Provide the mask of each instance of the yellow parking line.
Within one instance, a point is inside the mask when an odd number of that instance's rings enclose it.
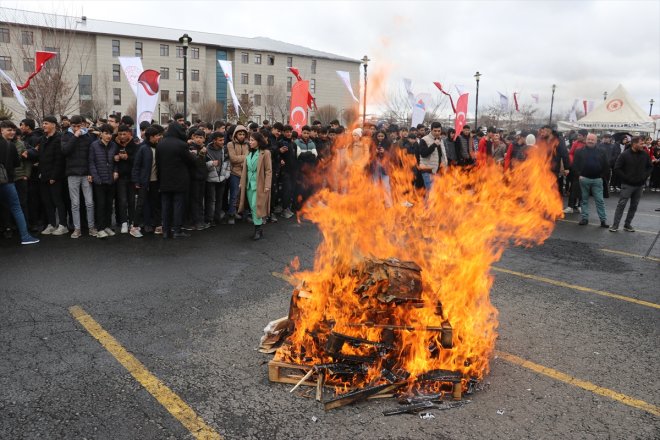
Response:
[[[496,267],[491,268],[498,272],[505,273],[554,285],[580,291],[587,292],[628,302],[657,309],[660,309],[660,304],[656,304],[648,301],[641,300],[626,296],[600,290],[593,289],[586,287],[571,284],[560,281],[534,275],[514,271],[507,269]]]
[[[594,384],[571,376],[553,369],[540,365],[505,352],[496,351],[496,355],[511,363],[518,365],[538,373],[554,379],[583,389],[598,395],[609,398],[629,406],[647,412],[660,418],[660,407],[651,404]]]
[[[636,229],[636,232],[644,234],[648,234],[655,235],[657,234],[657,231],[653,232],[644,230]],[[579,221],[563,219],[557,219],[558,221],[577,224],[579,223]],[[622,231],[629,234],[632,234],[626,231]]]
[[[650,257],[646,257],[642,255],[631,253],[620,251],[608,249],[602,248],[604,249],[600,249],[601,251],[609,253],[632,257],[649,260],[653,261],[660,262],[660,258]]]
[[[68,309],[73,316],[125,369],[162,405],[198,440],[215,440],[223,438],[214,429],[209,426],[176,394],[155,376],[147,370],[145,366],[122,346],[119,342],[79,306],[74,306]]]

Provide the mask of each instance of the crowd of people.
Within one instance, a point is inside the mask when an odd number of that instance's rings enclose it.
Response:
[[[201,231],[220,224],[234,225],[240,219],[254,224],[254,241],[263,238],[263,224],[293,217],[316,188],[307,179],[318,165],[336,152],[345,154],[352,161],[362,161],[374,180],[388,188],[390,180],[381,158],[398,150],[415,157],[414,187],[431,190],[435,175],[448,167],[476,168],[491,162],[507,170],[513,169],[540,140],[553,149],[552,167],[560,194],[567,197],[566,214],[581,214],[580,226],[589,223],[588,199],[594,197],[601,226],[617,232],[627,203],[631,203],[622,227],[634,233],[632,221],[643,190],[660,191],[660,145],[648,137],[604,134],[600,137],[583,130],[563,136],[548,125],[535,132],[507,132],[493,128],[473,130],[466,125],[456,137],[453,127],[445,130],[439,122],[407,128],[386,123],[367,123],[349,132],[354,142],[339,146],[337,140],[351,138],[336,119],[326,126],[316,121],[298,131],[283,123],[236,125],[222,121],[190,123],[179,113],[165,127],[145,122],[136,127],[131,117],[114,115],[92,122],[78,115],[67,118],[44,117],[40,128],[33,119],[23,119],[17,127],[11,120],[0,120],[0,200],[3,206],[0,221],[6,239],[18,232],[23,245],[40,242],[35,236],[69,236],[75,240],[86,234],[103,240],[120,233],[140,238],[147,234],[161,235],[164,239],[189,237],[189,231]],[[604,199],[616,191],[620,197],[611,227],[607,222]]]

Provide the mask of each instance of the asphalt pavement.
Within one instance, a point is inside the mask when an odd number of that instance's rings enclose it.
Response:
[[[281,273],[296,255],[304,267],[310,267],[321,236],[312,224],[289,219],[265,227],[265,240],[252,242],[250,224],[223,225],[193,234],[190,239],[165,241],[149,235],[139,240],[124,234],[110,239],[47,237],[38,245],[21,247],[14,241],[0,238],[0,439],[192,439],[196,435],[167,410],[168,400],[159,401],[74,317],[69,308],[79,305],[151,374],[176,395],[214,432],[227,439],[604,439],[660,439],[660,318],[660,243],[650,252],[650,259],[642,259],[660,228],[660,193],[645,192],[634,222],[637,232],[611,232],[598,226],[593,205],[590,226],[578,226],[579,215],[569,213],[542,247],[508,249],[493,270],[492,300],[499,311],[499,337],[491,370],[469,405],[446,411],[433,411],[435,418],[422,421],[417,415],[383,416],[381,412],[398,405],[392,400],[370,401],[326,412],[317,401],[288,392],[291,386],[269,383],[267,364],[271,357],[255,351],[266,323],[287,314],[292,287],[272,273]],[[608,221],[612,218],[617,198],[615,193],[607,202]]]

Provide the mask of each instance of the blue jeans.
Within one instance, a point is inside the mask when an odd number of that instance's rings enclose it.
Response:
[[[589,215],[589,205],[588,203],[590,192],[594,198],[599,219],[603,222],[606,220],[606,216],[605,205],[603,197],[603,181],[600,177],[593,179],[580,176],[579,179],[579,183],[581,191],[581,218],[588,221]]]
[[[19,198],[14,183],[8,183],[6,184],[0,184],[0,203],[4,204],[10,211],[13,216],[19,232],[23,241],[28,240],[32,238],[28,232],[24,215],[20,205]]]
[[[229,180],[229,184],[230,198],[228,215],[232,216],[236,214],[237,205],[237,201],[240,194],[240,181],[241,177],[231,174]]]
[[[425,189],[426,187],[427,192],[431,190],[433,181],[433,175],[429,172],[422,172],[421,174],[423,179],[424,185]]]

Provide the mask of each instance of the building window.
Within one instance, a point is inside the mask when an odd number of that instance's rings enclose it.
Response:
[[[200,71],[198,70],[191,70],[191,81],[199,81],[200,79]]]
[[[241,84],[249,84],[249,75],[246,73],[242,73],[241,76]]]
[[[10,43],[10,36],[9,29],[7,28],[0,28],[0,42],[5,43]]]
[[[247,94],[241,94],[240,98],[240,102],[248,102],[249,98],[249,95]]]
[[[169,79],[170,75],[169,74],[169,68],[165,67],[161,67],[160,70],[161,79]]]
[[[199,103],[200,99],[200,92],[198,91],[192,91],[191,94],[191,102],[194,103]]]
[[[267,64],[272,66],[273,65],[275,64],[275,56],[273,55],[268,55],[267,58]]]
[[[184,102],[184,92],[182,91],[176,91],[176,101],[179,102]]]
[[[274,86],[275,84],[274,75],[268,75],[267,80],[267,85],[270,86]]]
[[[191,52],[191,58],[194,59],[199,59],[199,48],[197,47],[192,47],[190,48]]]
[[[169,90],[161,90],[161,102],[168,102],[169,100]]]
[[[316,92],[315,85],[315,79],[310,79],[310,91],[311,93],[315,93]]]
[[[0,56],[0,69],[7,71],[12,69],[11,57],[7,56]]]
[[[261,85],[262,83],[262,75],[260,74],[255,74],[254,79],[254,85]]]
[[[273,106],[274,98],[273,100],[273,95],[267,95],[266,98],[266,102],[268,106]]]
[[[113,88],[113,99],[114,105],[121,105],[121,88]]]
[[[112,40],[112,56],[115,57],[120,56],[120,40]]]
[[[255,64],[262,64],[262,54],[255,54]]]
[[[287,80],[287,92],[290,92],[292,88],[292,77],[288,77]]]
[[[199,115],[200,114],[195,113],[191,113],[191,119],[192,121],[196,121],[200,120]]]
[[[21,34],[21,44],[24,45],[33,45],[33,32],[31,31],[22,31]]]
[[[170,114],[168,113],[161,113],[160,118],[160,124],[162,125],[167,125],[170,119]]]
[[[176,70],[177,76],[176,80],[183,80],[184,78],[184,69],[180,68],[177,68]]]
[[[141,42],[135,42],[135,56],[138,57],[142,58],[143,56],[143,43]]]
[[[179,58],[183,58],[184,54],[184,50],[183,46],[176,46],[176,57]]]
[[[287,57],[287,67],[293,67],[293,57]]]
[[[2,83],[1,85],[2,97],[12,97],[13,95],[13,91],[10,84],[8,83]]]
[[[312,60],[311,65],[311,72],[312,74],[316,74],[317,62],[316,60]]]
[[[113,82],[120,82],[121,80],[120,67],[121,67],[120,64],[113,64],[112,74]]]
[[[255,94],[253,99],[254,101],[254,105],[257,106],[261,106],[261,95],[259,94]]]
[[[79,75],[79,97],[81,101],[92,100],[92,75]]]
[[[169,55],[169,45],[165,44],[160,44],[160,56],[163,56],[168,57]]]
[[[24,72],[29,73],[33,72],[35,68],[35,62],[34,58],[24,58],[23,62],[24,64],[23,66]]]
[[[244,64],[248,64],[249,62],[249,54],[246,52],[241,52],[241,62]]]

